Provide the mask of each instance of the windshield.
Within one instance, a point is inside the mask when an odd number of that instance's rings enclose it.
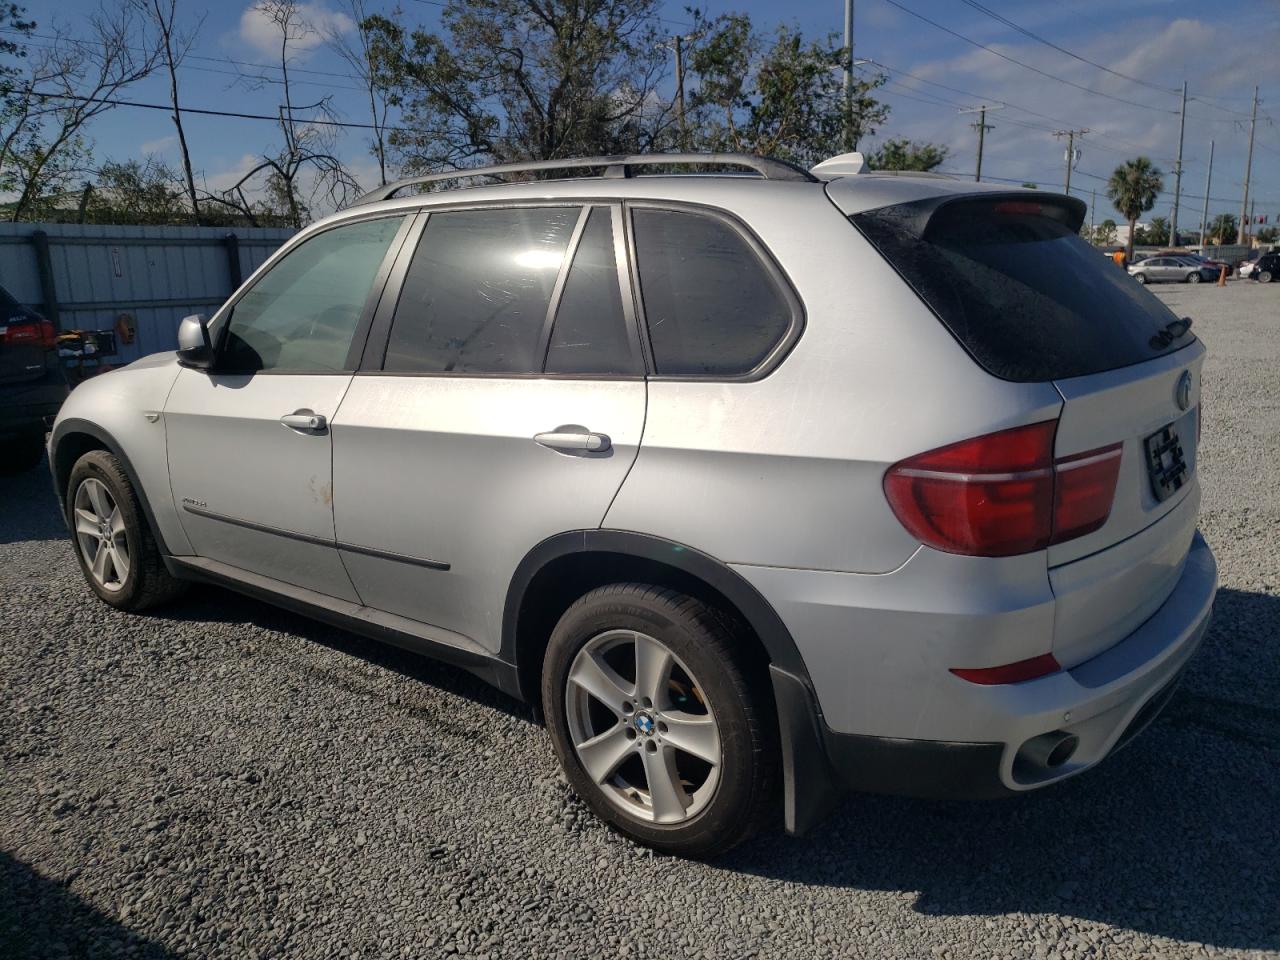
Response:
[[[1085,242],[1049,204],[982,198],[950,202],[930,212],[931,201],[885,207],[852,216],[853,222],[921,296],[975,360],[994,375],[1012,381],[1037,382],[1085,375],[1139,363],[1178,349],[1195,340],[1188,331],[1175,338],[1157,336],[1178,319],[1160,300]]]

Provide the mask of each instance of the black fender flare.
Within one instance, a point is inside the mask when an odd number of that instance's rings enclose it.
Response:
[[[656,536],[621,530],[589,529],[561,533],[542,541],[529,551],[518,565],[508,587],[502,622],[501,656],[515,665],[517,657],[517,630],[520,611],[531,582],[548,563],[568,555],[586,553],[617,554],[667,565],[703,581],[727,599],[757,635],[768,653],[771,663],[790,674],[808,679],[803,660],[789,631],[773,608],[749,582],[723,562],[690,546]]]
[[[68,522],[66,503],[65,479],[75,463],[63,463],[59,453],[60,447],[68,435],[79,434],[90,436],[117,459],[133,487],[145,517],[162,555],[167,556],[171,555],[164,541],[144,488],[134,467],[120,444],[111,433],[95,423],[79,418],[67,418],[57,422],[49,442],[49,459],[53,485],[61,510],[64,522]],[[65,471],[59,469],[65,466]]]

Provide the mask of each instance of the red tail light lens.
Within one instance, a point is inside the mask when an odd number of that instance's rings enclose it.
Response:
[[[52,323],[47,320],[36,321],[9,325],[6,329],[5,341],[11,343],[35,344],[45,349],[52,349],[56,344],[56,331]]]
[[[1057,421],[1047,421],[973,438],[909,458],[892,466],[885,475],[884,489],[892,510],[909,532],[928,545],[947,552],[990,557],[1024,554],[1096,530],[1106,521],[1112,505],[1122,451],[1120,443],[1055,461],[1053,452]]]

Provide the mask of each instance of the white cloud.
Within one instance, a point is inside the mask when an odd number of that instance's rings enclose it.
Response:
[[[167,152],[176,142],[176,135],[170,135],[161,138],[144,142],[138,148],[141,154],[145,155],[150,154],[158,154]]]
[[[320,2],[297,3],[295,21],[290,28],[289,51],[294,56],[308,53],[325,42],[325,37],[333,33],[345,33],[355,28],[355,22],[346,14],[329,8]],[[280,55],[281,29],[261,2],[254,2],[242,13],[239,26],[239,38],[259,53],[275,59]]]

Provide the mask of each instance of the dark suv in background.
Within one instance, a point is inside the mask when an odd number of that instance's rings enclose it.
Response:
[[[45,432],[68,393],[66,378],[58,358],[56,346],[57,331],[53,324],[37,313],[19,303],[4,289],[0,287],[0,474],[12,474],[31,468],[42,460]]]

